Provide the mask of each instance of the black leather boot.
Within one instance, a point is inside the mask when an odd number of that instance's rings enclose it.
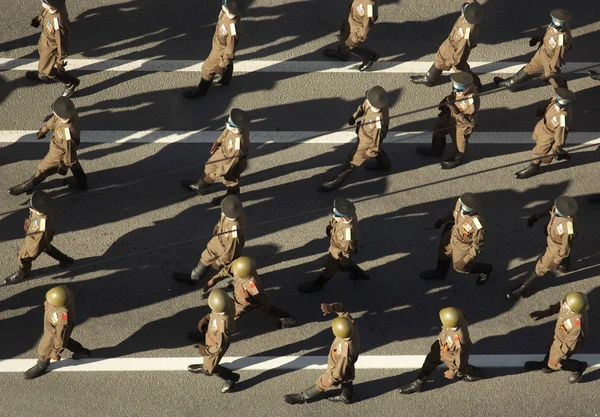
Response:
[[[196,182],[188,180],[182,180],[181,183],[183,187],[187,189],[195,192],[200,195],[205,195],[209,193],[209,189],[212,183],[208,183],[204,181],[203,177]]]
[[[323,51],[324,55],[330,58],[338,59],[342,61],[348,61],[349,58],[347,54],[342,53],[338,46],[338,49],[336,49],[328,48]]]
[[[479,368],[474,366],[471,366],[471,371],[467,374],[462,376],[462,380],[466,382],[473,382],[481,380],[481,379],[485,378],[485,374],[482,369]]]
[[[376,157],[374,161],[370,161],[365,164],[365,169],[372,171],[381,172],[386,172],[390,171],[391,167],[391,161],[387,153],[383,149],[382,148]]]
[[[28,276],[28,272],[21,268],[18,269],[18,270],[6,278],[5,279],[3,283],[5,285],[10,285],[19,283],[25,280]]]
[[[418,392],[421,392],[423,386],[426,381],[426,378],[422,379],[417,379],[414,381],[408,384],[404,385],[399,388],[399,392],[403,394],[410,394]]]
[[[515,91],[516,86],[526,81],[531,76],[525,71],[525,67],[523,67],[513,76],[504,80],[500,77],[494,77],[494,83],[498,86],[507,88],[512,91]]]
[[[460,152],[456,151],[451,158],[448,159],[440,163],[440,167],[445,170],[452,169],[458,166],[461,162],[463,158],[464,154]]]
[[[540,170],[540,166],[539,162],[538,164],[532,162],[527,168],[522,170],[515,173],[515,178],[520,179],[526,179],[534,176],[538,174]]]
[[[34,187],[40,182],[36,181],[36,176],[32,176],[31,178],[20,184],[10,188],[8,193],[14,196],[17,196],[27,192],[28,193],[34,189]]]
[[[68,267],[74,263],[74,259],[68,256],[62,252],[52,245],[48,245],[48,246],[45,250],[46,254],[59,262],[59,267],[64,268]]]
[[[353,395],[354,391],[352,381],[347,383],[342,383],[342,390],[340,394],[336,396],[326,398],[332,402],[341,402],[347,405],[352,403]]]
[[[80,84],[80,80],[69,73],[62,70],[56,77],[63,83],[64,89],[61,95],[68,98],[72,96],[75,90]]]
[[[579,382],[588,366],[587,362],[572,360],[574,359],[567,359],[563,365],[563,369],[568,371],[572,371],[568,378],[568,382],[573,384]]]
[[[38,359],[37,364],[32,367],[25,372],[24,374],[24,378],[28,380],[30,380],[38,377],[42,375],[46,372],[46,370],[49,365],[49,361],[43,361]]]
[[[379,57],[380,56],[375,53],[371,52],[371,53],[367,59],[363,60],[359,67],[359,71],[362,72],[366,71],[371,68],[376,61],[378,61]]]
[[[183,94],[184,97],[190,99],[194,99],[205,96],[208,90],[212,84],[212,80],[205,80],[202,78],[199,84],[196,88],[185,91]]]
[[[425,85],[430,88],[439,78],[443,71],[439,69],[433,64],[425,75],[415,76],[410,76],[410,81],[415,84],[420,84]]]
[[[322,183],[318,190],[324,192],[329,192],[342,186],[344,181],[346,180],[348,176],[352,173],[353,169],[352,167],[345,169],[339,173],[337,177],[333,180],[328,182]]]
[[[527,290],[533,283],[539,277],[534,270],[526,278],[520,286],[507,293],[506,292],[506,297],[510,300],[517,300],[521,297],[528,297]]]
[[[306,402],[320,394],[321,391],[314,385],[299,394],[289,394],[284,396],[284,401],[289,404],[293,405],[306,403]]]
[[[231,370],[220,365],[218,365],[215,370],[214,374],[225,381],[221,388],[221,392],[224,393],[230,392],[234,388],[235,384],[239,381],[240,375],[231,371]]]
[[[299,291],[308,293],[311,292],[317,291],[323,289],[326,284],[329,280],[322,275],[321,274],[318,278],[313,281],[308,281],[299,285],[298,288]]]
[[[451,263],[451,259],[442,259],[438,258],[437,264],[435,270],[430,270],[424,271],[419,274],[422,279],[445,279],[449,268]]]
[[[206,266],[200,261],[197,266],[193,269],[191,273],[173,273],[172,278],[180,282],[186,282],[191,285],[196,285],[205,277],[211,267]]]

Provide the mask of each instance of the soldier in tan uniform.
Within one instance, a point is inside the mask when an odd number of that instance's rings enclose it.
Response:
[[[357,253],[359,240],[358,222],[355,205],[345,198],[338,198],[334,200],[333,215],[326,229],[326,234],[330,239],[330,244],[328,252],[327,259],[324,264],[320,276],[314,280],[308,281],[299,285],[298,290],[302,292],[314,292],[322,289],[329,280],[339,272],[349,272],[350,279],[355,280],[369,280],[369,276],[353,261],[352,257]]]
[[[589,304],[588,297],[579,291],[567,295],[565,299],[551,306],[547,310],[531,312],[530,317],[537,321],[553,315],[558,314],[558,319],[555,327],[554,334],[548,353],[542,362],[529,361],[524,364],[528,370],[541,370],[547,373],[562,370],[571,371],[568,380],[570,384],[579,382],[588,365],[586,362],[570,359],[580,348],[583,344],[588,330],[588,316],[587,311]]]
[[[359,45],[365,42],[372,27],[378,19],[378,12],[379,0],[350,0],[349,16],[343,20],[340,30],[340,39],[338,48],[334,49],[328,48],[324,50],[324,55],[344,61],[349,60],[349,54],[353,53],[362,59],[362,63],[359,67],[359,71],[367,71],[380,57],[374,52]]]
[[[561,9],[553,9],[551,13],[552,22],[547,28],[543,36],[536,36],[530,39],[529,44],[532,47],[539,45],[536,53],[526,66],[521,69],[513,76],[507,79],[499,77],[493,78],[496,85],[515,91],[516,86],[524,82],[533,75],[541,71],[543,72],[542,79],[548,81],[556,88],[567,88],[567,81],[561,76],[561,68],[565,63],[564,58],[566,54],[570,49],[572,45],[572,38],[570,29],[568,25],[570,18],[570,14],[567,10]]]
[[[219,364],[229,347],[231,342],[231,337],[235,327],[234,316],[234,305],[233,301],[225,292],[217,288],[212,291],[208,298],[208,302],[211,312],[201,319],[198,325],[198,329],[205,334],[205,345],[196,345],[200,354],[204,359],[203,364],[193,364],[188,366],[188,370],[193,373],[208,376],[216,375],[225,381],[221,388],[221,393],[226,393],[231,391],[240,378],[240,375]]]
[[[243,212],[243,207],[241,202],[237,196],[230,195],[223,199],[221,206],[222,213],[219,221],[215,226],[213,232],[214,236],[208,243],[206,248],[202,253],[198,263],[191,273],[180,273],[178,272],[171,274],[174,279],[181,282],[186,282],[192,285],[198,284],[206,275],[211,267],[217,270],[224,268],[228,268],[233,261],[239,257],[245,242],[244,233],[245,235],[246,218]]]
[[[486,283],[493,268],[492,265],[475,261],[475,257],[481,252],[485,241],[486,229],[486,224],[480,213],[480,201],[473,193],[465,193],[458,200],[454,209],[436,221],[434,227],[438,229],[443,226],[438,252],[438,257],[436,269],[422,272],[420,276],[424,279],[445,279],[451,262],[454,270],[463,274],[474,274],[478,275],[476,282],[480,286]]]
[[[70,188],[77,188],[82,191],[87,191],[87,178],[77,157],[77,149],[80,143],[80,126],[79,117],[71,100],[65,97],[59,97],[52,106],[53,116],[38,132],[36,138],[38,140],[44,138],[48,132],[52,131],[49,151],[44,158],[38,165],[35,174],[26,181],[9,189],[9,193],[16,196],[31,191],[49,176],[56,174],[65,175],[70,169],[75,179],[75,184],[69,184]]]
[[[65,70],[67,63],[66,59],[68,54],[69,45],[68,40],[68,35],[70,23],[67,10],[65,4],[65,0],[42,0],[43,11],[31,20],[31,27],[38,28],[42,23],[42,32],[38,44],[38,50],[40,57],[38,65],[38,71],[26,71],[26,77],[36,81],[41,81],[45,83],[51,83],[58,79],[64,85],[63,97],[70,97],[80,83],[78,79]]]
[[[351,150],[340,172],[334,180],[323,183],[318,190],[326,192],[339,188],[354,169],[370,159],[375,158],[376,162],[371,161],[364,166],[368,169],[374,171],[389,171],[391,164],[389,157],[382,147],[383,141],[387,134],[389,126],[389,110],[387,106],[388,99],[386,90],[379,86],[375,86],[367,92],[366,99],[349,119],[348,124],[352,126],[360,119],[356,128],[358,142]]]
[[[45,253],[59,262],[59,266],[64,268],[74,263],[73,259],[63,253],[51,244],[55,233],[55,214],[52,205],[52,200],[50,196],[44,192],[39,190],[34,192],[31,196],[29,204],[29,217],[25,220],[24,227],[26,235],[25,240],[19,250],[18,255],[19,269],[14,273],[5,279],[3,283],[7,285],[19,283],[27,278],[32,267],[32,263],[41,253]]]
[[[296,322],[296,318],[288,313],[271,304],[271,299],[269,295],[265,290],[259,278],[254,260],[250,257],[242,256],[233,261],[230,268],[224,268],[214,277],[208,281],[203,290],[205,293],[217,283],[227,277],[232,276],[233,280],[235,311],[235,319],[237,319],[244,313],[251,311],[255,309],[259,309],[278,320],[279,328],[286,328],[293,327]]]
[[[37,363],[23,374],[25,379],[34,379],[44,374],[49,365],[50,359],[60,362],[62,353],[66,349],[72,352],[71,358],[76,360],[89,357],[91,355],[91,351],[85,348],[78,342],[71,338],[71,334],[74,328],[76,320],[75,303],[74,293],[64,286],[58,286],[47,291],[44,306],[45,311],[44,318],[44,332],[38,348],[39,357]]]
[[[196,88],[188,90],[183,93],[184,97],[191,99],[205,96],[212,83],[218,86],[228,86],[231,80],[233,73],[233,63],[241,35],[241,30],[240,17],[243,10],[243,0],[223,0],[222,5],[222,9],[219,15],[213,39],[211,52],[202,65],[202,74],[200,83]]]
[[[355,365],[360,353],[360,337],[358,327],[355,322],[342,303],[337,302],[329,304],[321,304],[321,311],[326,315],[334,312],[339,316],[331,322],[333,332],[336,337],[330,348],[327,369],[319,378],[314,385],[298,394],[289,394],[284,396],[284,400],[291,405],[305,403],[325,391],[341,385],[341,393],[336,396],[328,397],[328,401],[351,404],[354,392],[353,383],[355,376]]]
[[[517,300],[521,297],[527,298],[532,295],[528,290],[536,279],[543,276],[551,270],[558,270],[563,273],[568,271],[570,262],[570,255],[573,240],[578,232],[578,220],[575,215],[577,211],[577,203],[572,197],[562,196],[555,200],[554,204],[549,206],[539,213],[531,216],[527,222],[527,226],[531,228],[537,221],[545,217],[551,217],[546,227],[545,231],[547,238],[547,247],[545,252],[541,258],[537,261],[535,268],[525,279],[522,284],[506,294],[507,299]]]
[[[415,381],[400,387],[399,391],[403,394],[410,394],[421,391],[430,374],[443,362],[448,368],[444,374],[445,378],[452,380],[457,377],[467,382],[473,382],[484,378],[484,371],[468,363],[472,343],[468,331],[468,324],[464,312],[454,307],[447,307],[440,310],[439,314],[442,326],[439,336],[433,344]]]
[[[441,157],[446,145],[446,135],[450,135],[455,148],[454,155],[440,164],[441,169],[452,169],[460,165],[466,151],[468,140],[476,126],[480,103],[479,95],[477,89],[473,83],[473,78],[468,72],[452,73],[453,92],[441,101],[438,107],[440,111],[432,137],[432,143],[430,147],[417,147],[417,153],[426,156]]]
[[[197,182],[183,179],[182,184],[185,188],[196,192],[201,195],[205,195],[211,192],[210,187],[216,181],[221,181],[227,188],[226,195],[239,195],[240,191],[239,182],[240,176],[246,168],[250,141],[250,131],[249,127],[250,121],[248,113],[235,107],[231,112],[223,132],[215,141],[210,151],[211,156],[206,163],[203,176]],[[212,204],[219,205],[223,197],[213,199]]]
[[[468,61],[471,50],[477,46],[480,32],[480,25],[483,15],[483,7],[475,0],[469,0],[461,6],[461,15],[457,20],[448,37],[438,49],[434,62],[427,74],[420,76],[411,76],[410,81],[416,84],[423,84],[430,87],[438,80],[443,71],[452,69],[456,72],[467,72],[473,77],[474,83],[477,88],[482,87],[479,77],[471,71]]]
[[[564,87],[556,89],[556,98],[551,99],[545,108],[538,109],[536,115],[542,119],[536,124],[532,137],[536,144],[532,152],[533,159],[528,167],[515,173],[515,177],[519,179],[524,179],[529,178],[539,173],[541,164],[550,164],[554,158],[558,161],[570,159],[570,155],[563,148],[572,125],[572,108],[571,104],[575,99],[575,94]]]

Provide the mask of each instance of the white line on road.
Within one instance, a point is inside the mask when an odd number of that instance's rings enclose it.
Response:
[[[162,60],[142,59],[138,60],[100,59],[68,59],[68,70],[127,72],[133,71],[148,72],[200,72],[202,62],[187,60]],[[248,60],[250,61],[236,61],[234,65],[234,72],[239,73],[261,72],[280,73],[313,73],[317,72],[330,73],[341,73],[356,72],[360,62],[316,61],[293,61]],[[375,64],[371,72],[380,73],[424,73],[431,67],[431,61],[380,61]],[[522,62],[507,62],[470,62],[471,68],[477,73],[491,73],[514,74],[526,64]],[[38,61],[33,59],[0,58],[0,70],[37,70]],[[600,69],[600,62],[574,62],[566,64],[563,68],[563,72],[572,73],[586,73],[588,69]]]
[[[185,357],[183,358],[90,358],[76,361],[68,359],[60,362],[53,362],[49,369],[55,371],[78,372],[105,371],[109,372],[132,371],[182,371],[187,370],[188,365],[202,362],[202,357]],[[300,356],[266,357],[255,357],[224,357],[221,363],[233,369],[250,371],[255,370],[303,370],[326,369],[327,363],[327,356]],[[426,355],[369,356],[371,355],[360,356],[356,364],[356,369],[417,369],[421,367]],[[542,361],[545,355],[470,355],[469,364],[486,368],[515,368],[522,367],[525,362],[531,360]],[[0,373],[17,372],[23,372],[35,364],[37,359],[9,359],[0,361]],[[590,367],[600,367],[600,354],[582,354],[575,357],[580,360],[586,361]]]
[[[197,143],[213,143],[222,131],[157,131],[149,130],[147,131],[81,131],[82,143]],[[340,144],[349,143],[357,139],[353,129],[346,131],[327,132],[301,131],[251,131],[251,143],[272,144],[306,143],[315,144]],[[475,132],[468,143],[481,144],[533,144],[531,132]],[[405,143],[412,144],[431,143],[431,132],[407,132],[389,131],[384,143]],[[22,130],[14,131],[0,131],[0,143],[34,143],[37,131]],[[567,145],[578,144],[600,144],[600,132],[573,132],[568,135]]]

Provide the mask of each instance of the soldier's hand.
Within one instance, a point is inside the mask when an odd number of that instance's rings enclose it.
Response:
[[[322,303],[320,306],[321,310],[322,311],[324,316],[333,312],[334,312],[333,304]]]
[[[38,132],[36,136],[36,140],[39,140],[46,137],[47,131],[43,128],[41,128]]]
[[[546,311],[535,311],[529,314],[530,318],[535,319],[535,321],[538,321],[544,318],[548,317],[546,313]]]
[[[35,28],[37,28],[41,25],[40,24],[39,16],[35,16],[31,21],[31,23],[30,25]]]
[[[57,71],[62,72],[63,72],[65,67],[66,67],[67,63],[66,61],[59,61],[56,63],[56,67]]]
[[[528,218],[527,223],[527,225],[530,229],[536,223],[538,219],[537,219],[536,215],[532,215],[532,216]]]
[[[566,160],[570,160],[571,156],[569,153],[561,148],[559,148],[554,152],[556,153],[555,158],[558,161]]]
[[[536,46],[538,43],[542,41],[542,40],[539,36],[535,36],[531,38],[529,42],[529,46],[532,47]]]
[[[455,376],[455,374],[449,369],[444,372],[444,377],[450,380],[453,380]]]
[[[214,282],[211,278],[205,285],[203,289],[204,294],[205,293],[209,291],[214,285]]]
[[[352,126],[355,124],[356,120],[353,116],[351,116],[348,121],[348,123],[351,127]]]
[[[331,236],[331,232],[333,227],[330,225],[329,224],[326,228],[326,235],[330,237]]]
[[[545,115],[545,110],[546,112],[545,108],[538,108],[536,112],[536,117],[544,117]]]
[[[465,259],[461,259],[454,263],[454,267],[455,269],[460,271],[464,270],[464,269],[466,265],[468,263],[463,260]]]
[[[436,221],[434,225],[434,229],[436,229],[436,230],[441,228],[441,227],[444,223],[445,222],[441,219],[440,219],[436,220]]]
[[[206,318],[202,318],[198,325],[198,329],[202,332],[206,332],[208,327],[208,321]]]
[[[53,352],[52,354],[51,352],[50,358],[55,361],[59,361],[61,360],[61,356],[56,354]]]

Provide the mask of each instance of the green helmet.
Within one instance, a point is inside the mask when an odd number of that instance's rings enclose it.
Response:
[[[579,292],[575,292],[568,294],[565,298],[565,302],[573,312],[578,313],[582,312],[589,304],[588,298],[586,294]]]
[[[55,307],[60,308],[66,306],[68,301],[68,292],[66,286],[56,286],[47,291],[46,298],[47,302]]]
[[[439,315],[441,321],[444,326],[450,328],[457,327],[459,323],[460,319],[460,314],[461,316],[460,310],[454,307],[447,307],[440,310]]]
[[[227,301],[228,296],[224,291],[218,288],[214,288],[211,292],[208,298],[208,304],[212,311],[219,313],[225,312],[227,308]]]
[[[251,258],[246,256],[242,256],[234,261],[231,265],[231,270],[241,278],[246,278],[250,276],[254,273],[255,269],[255,261]]]
[[[336,317],[332,322],[332,329],[335,336],[344,339],[351,337],[354,331],[354,327],[352,322],[348,319],[344,317]]]

